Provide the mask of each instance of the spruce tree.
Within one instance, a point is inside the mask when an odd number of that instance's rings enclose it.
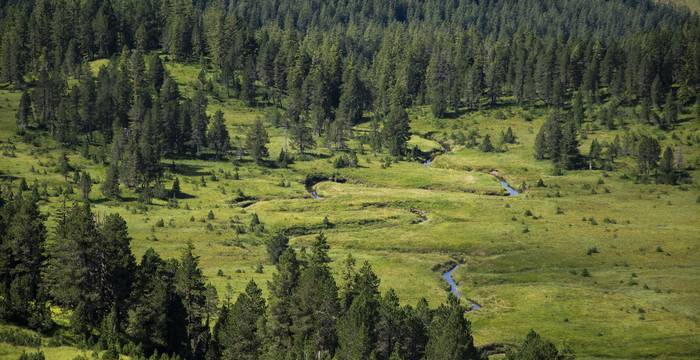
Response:
[[[269,304],[268,335],[266,343],[267,355],[271,357],[287,353],[292,350],[294,325],[293,318],[293,297],[299,282],[300,269],[300,265],[297,259],[294,249],[287,247],[278,259],[277,266],[277,272],[273,274],[272,279],[268,284],[270,293]]]
[[[448,298],[447,304],[443,304],[437,309],[435,317],[430,325],[429,334],[429,339],[426,349],[426,360],[479,359],[480,357],[473,343],[469,321],[464,318],[464,311],[457,298],[450,294]]]
[[[263,338],[265,331],[266,304],[262,296],[262,292],[252,279],[247,285],[245,291],[239,295],[236,301],[227,311],[224,326],[220,326],[219,334],[221,343],[220,343],[222,358],[227,359],[256,360],[260,358],[262,351]]]
[[[493,152],[495,149],[491,141],[490,136],[491,135],[487,134],[482,141],[481,145],[480,146],[480,150],[483,152]]]
[[[660,154],[660,147],[658,142],[656,139],[643,135],[638,144],[636,155],[639,174],[643,176],[649,175],[651,171],[656,169]]]
[[[268,256],[270,260],[273,264],[278,264],[280,256],[288,249],[289,245],[289,239],[283,232],[279,232],[271,238],[267,243],[267,250]]]
[[[23,91],[20,100],[19,106],[15,116],[16,121],[17,133],[20,135],[24,134],[32,121],[32,112],[31,97],[27,91]]]
[[[118,166],[113,160],[107,168],[105,178],[101,184],[101,191],[104,196],[108,198],[114,199],[118,198],[120,194],[119,183],[119,171]]]
[[[202,342],[203,336],[208,330],[205,323],[206,315],[206,287],[204,281],[204,277],[199,266],[199,257],[194,255],[194,246],[189,241],[181,256],[180,262],[175,275],[175,288],[182,301],[186,315],[185,320],[185,326],[188,342],[188,350],[193,354],[203,351],[205,344]]]
[[[404,109],[400,104],[396,103],[391,105],[391,109],[385,121],[382,131],[382,135],[387,148],[390,154],[397,157],[403,155],[406,150],[406,145],[410,137],[410,128],[408,115]]]
[[[210,126],[207,134],[208,138],[209,145],[214,148],[217,158],[218,159],[227,152],[230,146],[230,139],[228,131],[224,122],[224,113],[220,110],[216,112],[213,118],[212,124]]]
[[[250,155],[257,164],[262,164],[264,158],[269,156],[267,145],[269,142],[269,138],[261,119],[257,118],[249,130],[246,137],[246,146]]]

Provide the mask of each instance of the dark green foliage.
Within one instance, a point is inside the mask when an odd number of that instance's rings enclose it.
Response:
[[[205,280],[199,265],[199,257],[194,255],[194,247],[190,241],[185,249],[180,259],[179,265],[175,273],[175,290],[181,299],[185,315],[184,320],[185,324],[184,329],[188,342],[186,347],[188,351],[196,356],[204,352],[206,344],[206,337],[208,334],[208,329],[205,321],[211,314],[207,306],[207,290],[204,281]]]
[[[410,137],[410,128],[408,115],[402,105],[398,104],[392,104],[391,109],[385,120],[382,132],[383,142],[391,155],[394,156],[401,156],[405,154],[406,150],[406,145]]]
[[[245,291],[239,295],[235,303],[225,305],[219,317],[216,336],[222,359],[257,359],[261,356],[264,331],[266,324],[266,304],[262,296],[262,292],[252,280],[247,285]]]
[[[658,141],[652,137],[642,136],[637,146],[636,156],[639,174],[643,176],[649,175],[651,171],[656,169],[660,154],[660,147]]]
[[[259,164],[262,163],[263,159],[269,155],[267,147],[269,140],[267,132],[262,122],[263,121],[257,118],[247,134],[246,141],[246,146],[249,153],[255,162]]]
[[[49,330],[53,325],[48,307],[46,303],[47,298],[42,284],[44,280],[42,272],[45,255],[46,229],[43,222],[45,217],[40,213],[35,199],[25,198],[21,194],[6,202],[0,199],[0,271],[0,319],[40,330]]]
[[[130,241],[126,229],[126,222],[118,215],[109,215],[101,226],[96,225],[89,203],[84,203],[61,211],[58,215],[56,232],[58,239],[51,248],[47,275],[51,285],[51,293],[57,303],[73,310],[71,325],[77,332],[85,334],[98,327],[112,309],[116,309],[118,318],[126,311],[126,301],[131,289],[131,282],[134,262],[129,245]]]
[[[267,243],[267,250],[268,256],[270,260],[273,264],[278,264],[280,256],[288,249],[289,245],[289,238],[281,232],[279,232],[270,239]]]
[[[575,357],[571,351],[567,349],[558,350],[552,343],[542,338],[535,331],[531,330],[527,335],[523,343],[514,351],[509,352],[506,358],[509,360],[573,360]]]
[[[17,129],[17,133],[20,135],[24,134],[31,123],[33,118],[31,101],[31,97],[27,91],[24,91],[21,96],[19,106],[15,116]]]
[[[219,110],[216,113],[213,118],[213,121],[210,126],[207,134],[208,138],[209,145],[213,147],[218,159],[227,152],[230,146],[230,139],[228,131],[224,123],[224,116],[223,112]]]
[[[464,310],[459,303],[457,298],[450,294],[447,303],[442,305],[437,309],[433,319],[429,327],[429,340],[426,347],[426,359],[430,360],[467,359],[479,359],[480,357],[473,343],[469,321],[464,316]]]
[[[490,135],[487,134],[482,141],[480,146],[480,150],[483,152],[493,152],[495,149],[491,141]]]

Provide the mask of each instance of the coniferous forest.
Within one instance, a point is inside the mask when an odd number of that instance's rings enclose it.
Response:
[[[693,358],[700,350],[698,205],[700,198],[700,19],[690,2],[638,0],[335,0],[4,0],[0,10],[0,359],[288,359],[456,360],[460,359]]]

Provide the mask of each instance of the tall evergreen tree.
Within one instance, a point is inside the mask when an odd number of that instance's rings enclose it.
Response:
[[[208,133],[208,141],[210,145],[214,148],[217,158],[219,158],[227,152],[230,146],[230,139],[228,131],[224,122],[224,116],[223,112],[219,110],[214,115],[212,124],[210,126]]]
[[[246,137],[246,146],[250,155],[256,163],[261,164],[265,157],[269,156],[267,145],[269,142],[269,138],[261,119],[257,118],[249,130]]]

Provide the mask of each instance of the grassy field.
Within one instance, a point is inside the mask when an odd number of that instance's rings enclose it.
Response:
[[[189,239],[195,244],[204,272],[223,298],[228,286],[238,293],[251,278],[264,286],[275,269],[267,262],[264,239],[282,228],[293,234],[292,245],[299,248],[309,244],[318,231],[325,231],[331,244],[335,270],[339,272],[347,253],[371,263],[381,278],[381,289],[395,288],[404,303],[413,304],[423,296],[435,307],[446,298],[446,285],[432,267],[457,255],[466,261],[455,273],[462,294],[484,306],[470,315],[477,344],[519,342],[531,328],[559,344],[569,344],[581,359],[664,358],[692,358],[700,352],[700,186],[700,171],[693,171],[694,183],[681,186],[637,184],[627,176],[635,169],[633,159],[619,158],[617,171],[575,171],[552,177],[550,162],[533,160],[532,151],[535,135],[547,113],[542,108],[528,111],[513,107],[466,113],[455,119],[434,120],[426,107],[409,109],[414,135],[410,142],[424,151],[440,151],[452,132],[477,130],[481,137],[489,133],[494,140],[510,126],[519,140],[504,152],[487,154],[457,145],[436,157],[429,168],[418,162],[400,162],[383,169],[383,154],[374,155],[367,147],[359,156],[359,169],[333,169],[331,152],[322,148],[310,160],[297,161],[286,169],[268,169],[246,162],[187,160],[165,160],[167,187],[176,176],[188,198],[180,200],[178,209],[160,201],[143,208],[127,190],[123,202],[106,201],[95,185],[91,197],[98,215],[118,212],[127,220],[136,257],[151,247],[166,257],[177,257]],[[54,169],[61,149],[49,138],[36,138],[33,145],[24,143],[15,135],[14,115],[20,93],[3,89],[0,93],[0,139],[3,149],[0,170],[5,182],[16,186],[20,177],[46,184],[51,196],[41,207],[49,215],[61,204],[54,190],[66,182]],[[245,135],[245,130],[265,109],[248,109],[236,100],[211,99],[209,111],[223,110],[232,138]],[[687,163],[699,165],[700,146],[687,140],[687,135],[700,133],[700,120],[685,114],[683,123],[662,143],[682,147]],[[308,173],[337,174],[345,183],[321,182],[315,188],[322,199],[314,200],[307,192],[302,181]],[[104,178],[104,166],[69,151],[70,163],[98,179]],[[186,95],[198,67],[167,64]],[[247,225],[255,212],[267,230],[260,236],[234,233],[236,225]],[[74,347],[44,347],[48,359],[69,359],[82,352]],[[522,195],[509,198],[490,172],[495,170],[516,188],[526,185]],[[610,139],[623,131],[591,130],[580,148],[585,154],[592,139]],[[267,123],[271,138],[270,153],[276,156],[285,141],[283,132]],[[24,348],[0,343],[0,359],[15,359]],[[240,189],[250,200],[243,206],[231,201]],[[634,124],[635,131],[655,132]],[[258,264],[264,264],[262,274],[254,271]],[[95,144],[90,153],[104,151]],[[216,215],[212,221],[206,218],[210,210]],[[534,186],[540,178],[547,187]],[[324,228],[324,216],[333,224]],[[155,226],[163,218],[164,227]]]

